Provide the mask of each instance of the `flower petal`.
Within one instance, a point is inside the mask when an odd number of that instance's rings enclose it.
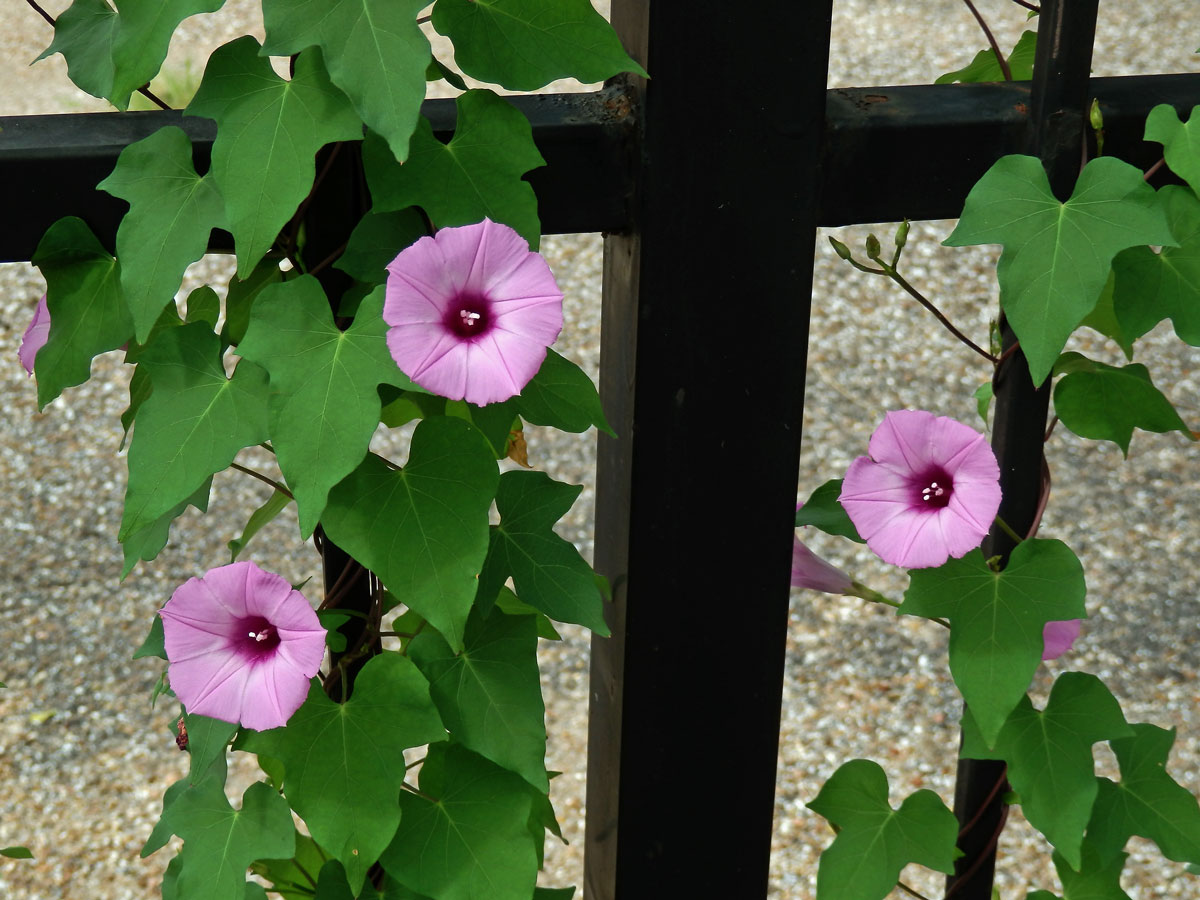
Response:
[[[38,302],[33,318],[24,333],[18,352],[20,362],[29,374],[33,374],[35,361],[37,353],[47,342],[51,323],[45,293]]]

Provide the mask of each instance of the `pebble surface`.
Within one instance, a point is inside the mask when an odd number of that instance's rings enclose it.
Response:
[[[160,670],[157,661],[129,659],[157,610],[179,583],[227,560],[224,548],[268,489],[233,472],[217,476],[208,515],[184,514],[159,558],[120,581],[121,558],[115,535],[125,485],[119,417],[126,404],[128,371],[117,352],[96,359],[92,380],[37,412],[34,386],[16,360],[17,345],[44,285],[34,268],[0,265],[0,486],[0,518],[10,545],[0,584],[0,773],[0,846],[28,844],[36,859],[0,862],[0,898],[138,900],[155,896],[170,850],[140,860],[138,852],[157,817],[163,791],[187,769],[173,742],[174,708],[147,702]],[[1193,572],[1200,491],[1195,449],[1179,435],[1135,434],[1128,460],[1114,446],[1082,441],[1060,426],[1047,446],[1055,485],[1041,533],[1072,545],[1089,572],[1088,619],[1076,650],[1040,671],[1033,692],[1043,700],[1055,673],[1076,668],[1104,678],[1130,719],[1178,729],[1170,770],[1194,792],[1200,792],[1200,650],[1194,636],[1200,608]],[[770,897],[805,900],[814,897],[817,857],[833,836],[824,821],[804,807],[839,764],[854,757],[875,758],[890,775],[893,803],[922,786],[951,799],[960,707],[946,670],[946,643],[941,628],[847,599],[796,590],[793,596],[781,733]],[[970,395],[989,373],[901,292],[838,261],[822,232],[817,238],[800,494],[841,475],[888,408],[919,407],[981,426]],[[829,83],[832,87],[921,83],[965,63],[984,42],[964,5],[950,0],[886,3],[839,0],[835,12]],[[554,781],[554,801],[569,845],[548,842],[543,885],[581,884],[586,735],[588,637],[567,626],[563,642],[542,646],[550,767],[565,773]],[[1102,6],[1094,69],[1096,75],[1195,70],[1200,23],[1189,0]],[[995,309],[994,250],[941,248],[953,222],[913,224],[902,271],[959,326],[982,343]],[[0,115],[105,109],[67,83],[61,56],[25,67],[50,42],[49,26],[17,0],[3,0],[5,27],[0,34]],[[548,237],[542,246],[567,296],[561,351],[595,375],[599,356],[601,239],[583,235]],[[530,428],[530,459],[557,479],[586,486],[560,531],[591,556],[595,435],[559,435]],[[1198,355],[1161,326],[1139,344],[1138,355],[1193,428],[1200,422]],[[999,889],[1006,900],[1036,888],[1059,889],[1042,842],[1015,810],[1003,840]],[[219,13],[187,19],[172,45],[171,71],[200,70],[206,52],[254,23],[256,2],[230,0]],[[1136,838],[1123,886],[1134,899],[1200,897],[1200,883]],[[294,517],[284,515],[256,538],[249,556],[296,583],[320,572],[312,547],[297,545]],[[899,598],[907,579],[848,542],[811,534],[813,548],[885,594]],[[1025,24],[1008,0],[977,0],[1003,48],[1012,46]],[[230,260],[213,257],[191,267],[188,285],[227,280]],[[1121,358],[1110,342],[1085,333],[1071,347],[1115,365]],[[829,231],[856,250],[871,229],[887,244],[894,225]],[[941,878],[910,866],[903,878],[928,897],[939,894]],[[230,793],[239,794],[257,775],[246,758],[231,770]],[[381,432],[374,448],[404,459],[403,439]],[[1101,772],[1116,774],[1110,752],[1096,750]],[[45,3],[53,15],[68,3]]]

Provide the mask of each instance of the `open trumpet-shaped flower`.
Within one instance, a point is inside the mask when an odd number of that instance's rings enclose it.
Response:
[[[308,601],[281,576],[261,570],[255,563],[244,561],[214,569],[179,586],[161,611],[170,685],[188,712],[239,724],[256,731],[283,726],[304,701],[325,652],[325,632]]]
[[[852,582],[848,575],[810,550],[798,537],[794,539],[791,578],[791,586],[838,594],[844,594],[852,591]]]
[[[1047,622],[1044,627],[1043,636],[1044,645],[1043,660],[1053,660],[1069,651],[1080,634],[1082,619]]]
[[[388,266],[383,317],[390,327],[386,338],[391,355],[403,372],[418,385],[441,396],[480,405],[505,400],[519,393],[537,372],[562,328],[562,295],[544,258],[529,250],[527,242],[510,227],[485,219],[479,224],[444,228],[404,249]]]
[[[45,294],[38,303],[32,320],[24,333],[18,354],[21,363],[28,373],[32,376],[36,356],[38,352],[47,342],[51,323]]]
[[[916,409],[889,412],[870,438],[869,457],[858,457],[847,470],[839,499],[860,535],[866,540],[869,548],[886,562],[910,568],[937,567],[951,557],[959,558],[980,545],[997,513],[1001,497],[998,463],[984,436],[955,420]]]

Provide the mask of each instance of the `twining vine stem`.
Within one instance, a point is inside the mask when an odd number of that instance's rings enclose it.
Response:
[[[282,484],[259,472],[258,472],[235,462],[230,464],[230,468],[240,471],[265,483],[271,486],[276,490],[294,500],[294,496],[290,490]]]
[[[1008,62],[999,47],[989,27],[971,0],[963,0],[983,31],[997,60],[1005,81],[1012,81],[1012,73]]]

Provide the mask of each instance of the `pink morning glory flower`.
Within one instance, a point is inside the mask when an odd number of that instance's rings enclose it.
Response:
[[[998,463],[984,436],[958,421],[919,410],[889,411],[869,441],[869,456],[854,459],[845,476],[839,500],[868,547],[884,561],[911,569],[940,566],[950,557],[959,558],[979,546],[995,518],[1001,500]]]
[[[36,356],[38,352],[47,341],[50,328],[50,319],[45,294],[38,303],[32,320],[24,333],[18,354],[21,363],[28,373],[32,376]]]
[[[256,731],[283,726],[303,703],[324,656],[326,634],[308,601],[281,576],[265,571],[252,562],[244,561],[210,570],[204,576],[191,578],[177,589],[161,611],[170,685],[188,712],[235,723]]]
[[[846,574],[810,550],[798,537],[794,539],[791,578],[791,586],[838,594],[850,593],[852,589],[852,581]]]
[[[440,229],[434,237],[424,237],[400,253],[388,266],[383,317],[390,327],[386,338],[391,355],[402,371],[419,386],[448,399],[467,401],[480,406],[507,399],[519,393],[533,377],[562,328],[562,295],[545,260],[513,229],[485,218],[481,223]]]
[[[1080,634],[1082,619],[1063,621],[1052,621],[1045,624],[1043,634],[1044,650],[1042,660],[1054,660],[1069,650]]]

